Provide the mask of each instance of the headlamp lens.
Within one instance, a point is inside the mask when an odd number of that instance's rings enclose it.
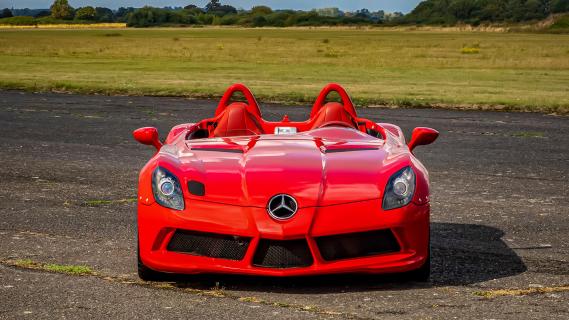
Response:
[[[158,167],[153,171],[152,182],[152,188],[155,200],[159,204],[165,207],[177,210],[183,210],[185,206],[181,186],[177,178],[170,172],[164,168]]]
[[[384,210],[388,210],[402,207],[410,203],[413,197],[415,189],[415,175],[411,167],[405,167],[394,174],[389,180],[386,186],[383,199],[383,204],[382,206]]]

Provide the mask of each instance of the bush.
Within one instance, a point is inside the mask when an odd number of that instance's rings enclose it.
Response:
[[[551,25],[549,29],[553,31],[559,32],[562,31],[569,32],[569,15],[567,15],[559,18]]]
[[[0,25],[35,25],[37,24],[36,20],[32,17],[26,16],[18,16],[16,17],[4,18],[0,19]]]
[[[252,20],[252,26],[255,27],[262,27],[267,25],[267,20],[264,16],[260,15],[256,15]]]
[[[273,11],[270,7],[260,5],[262,6],[256,6],[252,7],[251,12],[252,15],[267,15],[273,13]]]
[[[201,14],[197,16],[198,23],[205,25],[211,25],[213,21],[213,17],[215,16],[208,14]]]
[[[51,12],[48,10],[44,10],[39,12],[35,15],[34,14],[34,18],[39,18],[51,16]]]
[[[220,25],[234,25],[238,23],[239,19],[238,15],[232,14],[224,16],[220,20]]]
[[[265,16],[267,20],[267,24],[271,26],[279,27],[283,27],[286,25],[286,21],[291,15],[290,13],[286,12],[277,12],[275,13],[269,14]]]

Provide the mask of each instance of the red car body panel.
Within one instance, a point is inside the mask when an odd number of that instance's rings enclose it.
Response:
[[[421,267],[429,256],[429,182],[427,170],[413,155],[399,127],[389,124],[378,124],[356,116],[355,109],[345,90],[336,84],[329,85],[323,90],[314,106],[309,121],[292,123],[286,116],[281,122],[270,122],[263,120],[257,103],[248,89],[240,84],[231,87],[222,98],[213,118],[194,124],[181,124],[171,130],[163,146],[146,131],[144,139],[159,150],[141,171],[139,179],[138,210],[138,232],[140,261],[155,271],[177,273],[231,273],[274,276],[291,276],[353,272],[380,273],[409,271]],[[397,251],[331,260],[323,257],[318,241],[327,237],[372,232],[378,230],[389,230],[397,244]],[[237,260],[170,251],[167,246],[178,230],[233,237],[249,241],[242,258]],[[261,241],[305,240],[309,250],[311,264],[297,267],[267,267],[254,262]],[[183,210],[168,209],[155,201],[152,186],[152,174],[159,165],[177,177],[181,186],[185,205]],[[407,166],[415,173],[415,192],[410,203],[397,209],[383,210],[382,201],[386,186],[393,175]],[[297,212],[292,218],[282,221],[275,219],[267,213],[268,201],[279,193],[292,196],[297,201]],[[205,186],[205,195],[192,194],[188,188],[189,181],[198,181]],[[237,91],[242,91],[248,103],[230,103],[230,97]],[[326,95],[337,90],[343,103],[325,103]],[[298,133],[283,135],[271,134],[279,127],[294,127]],[[191,139],[197,133],[205,136]]]

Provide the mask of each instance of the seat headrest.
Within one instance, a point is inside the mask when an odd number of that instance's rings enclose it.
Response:
[[[312,129],[319,128],[324,126],[328,123],[337,122],[342,122],[356,128],[355,120],[350,113],[345,110],[344,105],[336,102],[328,102],[321,108],[313,120]]]
[[[229,104],[225,109],[216,119],[216,126],[213,132],[213,137],[243,136],[258,135],[263,133],[263,130],[256,116],[252,114],[248,111],[248,104],[239,102]]]
[[[312,118],[318,114],[320,110],[324,107],[326,99],[331,92],[336,92],[340,97],[344,108],[353,118],[357,118],[357,116],[354,105],[346,90],[340,85],[336,83],[330,83],[323,88],[316,100],[313,106],[310,116]]]

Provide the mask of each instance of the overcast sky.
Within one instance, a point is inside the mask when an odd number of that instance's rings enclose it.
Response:
[[[381,9],[391,12],[397,11],[408,12],[415,7],[421,0],[400,0],[396,1],[390,0],[333,0],[329,1],[319,0],[308,1],[302,0],[221,0],[221,4],[229,4],[238,8],[248,9],[255,5],[267,5],[276,9],[294,9],[307,10],[315,8],[332,7],[338,7],[343,10],[354,10],[365,8],[375,11]],[[147,5],[159,7],[170,6],[184,6],[192,3],[202,7],[209,1],[205,0],[101,0],[69,0],[72,7],[79,7],[89,5],[107,7],[115,9],[122,6],[140,7]],[[0,8],[8,7],[21,8],[48,8],[54,0],[0,0]]]

